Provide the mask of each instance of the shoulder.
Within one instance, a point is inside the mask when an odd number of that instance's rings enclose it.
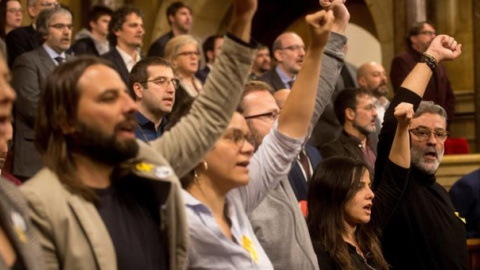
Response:
[[[64,197],[64,195],[67,191],[61,183],[56,174],[52,171],[48,169],[44,168],[23,184],[20,188],[26,199],[29,200],[34,197],[44,200],[56,200],[60,197]]]

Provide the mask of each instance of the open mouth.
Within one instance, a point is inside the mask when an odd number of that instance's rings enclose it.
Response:
[[[433,151],[429,151],[425,153],[424,156],[429,159],[436,159],[438,156],[437,152]]]
[[[369,214],[371,213],[371,210],[373,205],[372,204],[368,204],[362,208]]]
[[[247,160],[248,161],[244,161],[236,163],[236,166],[243,167],[247,168],[250,162]]]

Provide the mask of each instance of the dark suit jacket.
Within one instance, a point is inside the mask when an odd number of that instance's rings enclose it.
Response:
[[[37,107],[42,88],[45,83],[47,77],[56,67],[54,60],[53,61],[42,46],[32,51],[21,55],[15,62],[12,70],[13,76],[12,85],[17,94],[17,100],[14,113],[15,120],[14,131],[14,145],[13,149],[14,157],[12,174],[21,179],[30,178],[40,169],[42,164],[40,156],[35,147],[34,142],[34,126],[37,114]],[[72,60],[72,56],[67,55],[66,61]]]
[[[458,212],[459,216],[466,219],[466,224],[467,238],[476,238],[480,237],[480,168],[466,175],[457,181],[452,187],[449,192],[451,200],[455,208]]]
[[[281,79],[275,69],[276,68],[273,68],[267,72],[261,77],[257,80],[263,81],[267,83],[272,87],[273,91],[274,92],[278,90],[287,88],[286,86]]]
[[[432,101],[441,106],[446,110],[448,118],[448,124],[452,121],[454,114],[455,97],[453,92],[443,64],[439,64],[433,75],[429,81],[422,100]],[[395,57],[392,61],[390,75],[392,86],[395,92],[399,89],[402,82],[421,58],[421,54],[410,48],[404,52]]]
[[[76,41],[71,47],[69,51],[73,52],[73,54],[77,56],[80,55],[89,55],[100,56],[96,48],[94,41],[89,37],[85,38],[83,38]]]
[[[38,36],[36,30],[31,26],[26,26],[17,28],[8,33],[5,39],[7,49],[8,59],[8,64],[11,69],[13,65],[17,57],[18,57],[24,53],[31,51],[37,48],[41,45],[39,42]]]
[[[27,211],[27,204],[20,192],[16,187],[2,178],[0,178],[0,225],[7,235],[8,239],[15,249],[17,254],[17,260],[20,259],[28,270],[39,270],[46,269],[42,252],[39,244],[32,231],[33,228],[30,221]],[[9,269],[1,257],[0,259],[0,269]]]
[[[362,151],[358,143],[353,140],[349,136],[345,131],[342,131],[340,135],[337,139],[326,144],[321,148],[321,153],[323,158],[327,158],[335,156],[345,157],[349,157],[360,160],[363,160],[369,164],[370,162],[364,158]],[[371,148],[370,149],[376,154],[376,150]],[[373,168],[373,163],[372,166]]]
[[[121,56],[115,47],[114,47],[107,53],[102,55],[101,57],[110,61],[113,65],[115,69],[119,74],[124,82],[128,87],[129,83],[129,73],[124,61],[123,60]]]
[[[147,56],[155,56],[164,57],[164,53],[165,47],[169,40],[173,38],[174,36],[172,31],[169,32],[163,35],[152,43],[148,51]]]
[[[196,72],[195,77],[199,79],[202,83],[203,85],[206,81],[207,77],[210,72],[210,68],[206,65],[205,66],[203,69],[197,71],[197,74]]]
[[[308,183],[302,171],[298,162],[294,161],[292,164],[292,167],[289,173],[288,178],[292,188],[298,201],[307,200],[308,187]],[[322,160],[322,157],[320,153],[316,148],[309,144],[305,144],[305,150],[307,155],[310,161],[312,168],[312,176],[313,172],[317,166]]]

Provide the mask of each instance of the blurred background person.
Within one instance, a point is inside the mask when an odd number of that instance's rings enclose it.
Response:
[[[20,1],[16,0],[4,0],[0,2],[0,37],[3,41],[7,34],[14,29],[20,27],[22,23],[23,15],[22,13],[23,11]]]

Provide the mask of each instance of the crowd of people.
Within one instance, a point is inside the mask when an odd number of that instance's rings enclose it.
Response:
[[[16,0],[1,0],[1,5],[0,36],[6,43],[6,54],[0,54],[0,151],[6,157],[10,140],[14,143],[4,164],[0,181],[0,269],[437,269],[468,269],[465,225],[444,188],[435,182],[435,174],[442,158],[453,111],[451,93],[442,62],[456,59],[461,53],[461,45],[450,36],[436,34],[431,21],[414,24],[409,37],[409,51],[393,59],[391,77],[396,92],[392,100],[387,99],[387,77],[382,64],[367,62],[352,73],[345,57],[347,39],[345,33],[350,17],[344,0],[320,0],[319,11],[305,17],[309,38],[308,45],[295,32],[285,32],[278,36],[271,49],[251,39],[252,20],[257,8],[257,0],[233,0],[232,19],[225,34],[214,33],[203,42],[189,33],[193,20],[191,7],[181,2],[174,2],[166,10],[170,31],[151,44],[146,57],[141,55],[144,31],[142,11],[132,6],[123,6],[114,11],[104,6],[92,6],[87,27],[72,37],[72,12],[54,0],[29,0],[26,5],[33,24],[21,27],[22,4]],[[444,96],[434,95],[430,91],[446,91]]]

